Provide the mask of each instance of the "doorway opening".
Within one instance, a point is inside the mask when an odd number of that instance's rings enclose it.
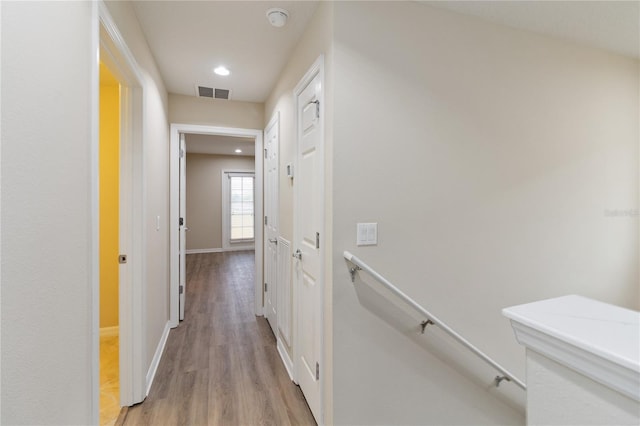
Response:
[[[143,179],[143,155],[142,120],[143,102],[142,75],[105,5],[99,2],[97,36],[99,42],[96,53],[94,97],[96,108],[94,114],[95,131],[94,194],[95,211],[100,223],[95,229],[94,263],[101,272],[93,284],[93,347],[92,392],[94,424],[100,421],[101,408],[106,408],[106,399],[100,399],[101,382],[117,383],[117,391],[110,394],[108,400],[117,409],[141,402],[146,396],[146,378],[143,365],[144,343],[143,335],[144,325],[144,267],[145,251],[143,247],[145,223],[143,213],[144,188]],[[111,355],[109,362],[113,368],[107,379],[101,379],[101,337],[116,337],[117,345],[102,345]],[[101,113],[106,113],[107,120],[101,121]],[[104,78],[101,88],[100,73]]]
[[[263,215],[262,162],[263,143],[261,130],[182,124],[171,124],[170,157],[170,278],[170,325],[175,328],[183,318],[186,293],[186,253],[195,253],[255,249],[254,313],[262,316],[263,308],[262,285],[262,257],[263,237],[261,224]],[[214,194],[209,200],[218,198],[221,216],[226,213],[222,208],[222,193],[225,189],[224,180],[232,176],[224,172],[251,172],[255,173],[252,197],[247,191],[239,197],[250,198],[253,215],[239,213],[234,220],[243,222],[237,227],[247,231],[252,227],[242,225],[247,221],[253,221],[253,236],[233,241],[231,237],[231,219],[233,207],[247,212],[249,203],[232,202],[232,189],[228,189],[229,204],[228,221],[201,217],[204,212],[194,205],[196,197],[190,197],[187,182],[200,179],[208,173],[216,175],[212,180],[220,179],[220,185],[207,185],[202,191],[220,192],[219,196]],[[238,154],[249,154],[253,162],[252,170],[246,159],[239,163]],[[208,168],[205,172],[192,173],[196,168],[201,169],[206,163]],[[231,152],[220,152],[215,158],[216,150],[227,147]],[[198,181],[188,185],[193,188],[200,186]],[[191,158],[191,166],[187,168],[187,155]],[[201,229],[197,233],[194,226]],[[235,162],[229,163],[233,158]]]
[[[114,424],[120,411],[119,344],[119,272],[118,268],[119,240],[119,213],[120,123],[120,84],[106,65],[100,61],[100,119],[99,156],[100,226],[100,389],[100,425]]]

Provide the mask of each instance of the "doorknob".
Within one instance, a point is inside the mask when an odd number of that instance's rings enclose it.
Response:
[[[292,254],[292,257],[296,258],[300,260],[302,259],[302,251],[301,253],[300,249],[297,249],[295,253]]]
[[[278,244],[278,243],[277,239],[269,239],[270,244],[271,243]]]

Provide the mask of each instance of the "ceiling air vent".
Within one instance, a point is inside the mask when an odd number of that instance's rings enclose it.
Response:
[[[216,87],[215,92],[215,98],[218,99],[229,99],[230,91],[231,90],[223,89],[217,89]]]
[[[209,87],[197,86],[198,96],[200,97],[204,97],[213,98],[214,96],[214,89]]]
[[[223,99],[227,100],[230,99],[231,90],[214,88],[202,86],[196,86],[196,92],[198,97],[202,97],[219,99]]]

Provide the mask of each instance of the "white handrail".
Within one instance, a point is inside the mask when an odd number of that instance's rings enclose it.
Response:
[[[404,293],[360,259],[349,252],[345,250],[344,258],[356,267],[350,270],[353,279],[356,271],[360,269],[365,271],[385,286],[389,290],[407,304],[426,317],[428,319],[422,323],[423,329],[429,324],[435,324],[452,337],[502,374],[503,376],[498,376],[494,379],[497,387],[502,380],[512,381],[522,389],[526,391],[526,385],[507,370],[488,356],[459,334]]]

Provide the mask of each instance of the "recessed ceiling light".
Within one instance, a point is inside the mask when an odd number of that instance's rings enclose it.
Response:
[[[235,153],[242,153],[242,150],[240,149],[235,149]]]
[[[278,28],[283,27],[286,23],[289,15],[287,10],[279,8],[272,8],[267,10],[266,14],[267,18],[271,25]]]
[[[221,76],[228,76],[230,73],[229,69],[223,66],[219,66],[214,69],[214,73]]]

